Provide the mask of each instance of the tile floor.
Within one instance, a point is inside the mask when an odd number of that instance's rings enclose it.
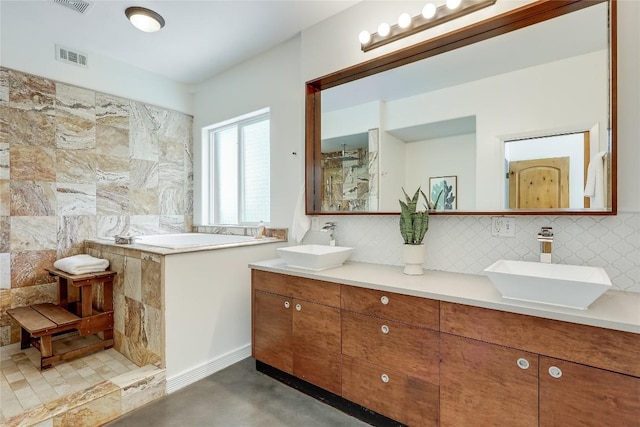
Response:
[[[0,425],[4,424],[4,420],[33,409],[41,405],[90,387],[125,373],[139,369],[135,364],[113,348],[68,361],[57,362],[50,368],[40,371],[40,354],[34,347],[21,350],[19,342],[6,346],[0,347]],[[54,347],[62,351],[71,349],[88,340],[98,339],[94,337],[80,337],[75,333],[60,336],[54,339]]]

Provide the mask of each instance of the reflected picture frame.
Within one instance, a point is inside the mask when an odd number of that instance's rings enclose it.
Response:
[[[447,176],[429,177],[429,198],[432,203],[438,202],[436,206],[434,206],[434,210],[438,211],[449,210],[457,210],[457,203],[458,199],[457,188],[457,175],[451,175]],[[442,194],[438,201],[438,196],[442,191]]]

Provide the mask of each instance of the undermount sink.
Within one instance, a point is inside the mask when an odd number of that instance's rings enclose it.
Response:
[[[504,298],[524,301],[541,303],[585,310],[593,302],[611,287],[611,282],[605,270],[599,267],[569,265],[507,260],[500,260],[483,270]]]
[[[311,244],[305,245],[285,247],[276,249],[279,256],[284,259],[289,267],[318,271],[342,265],[346,261],[353,251],[353,248],[347,247]]]

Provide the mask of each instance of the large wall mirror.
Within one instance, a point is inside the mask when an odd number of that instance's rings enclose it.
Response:
[[[402,188],[412,193],[419,186],[432,198],[443,192],[436,214],[515,214],[610,215],[616,213],[616,79],[615,1],[589,0],[546,1],[542,0],[462,29],[355,66],[307,83],[306,158],[307,214],[362,214],[398,212]]]

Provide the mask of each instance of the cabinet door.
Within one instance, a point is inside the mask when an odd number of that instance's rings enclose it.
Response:
[[[293,310],[293,372],[295,376],[318,386],[339,395],[341,391],[341,360],[340,347],[341,343],[340,310],[335,308],[300,300],[294,300]]]
[[[458,427],[463,426],[538,426],[538,355],[456,336],[441,333],[440,414],[442,426]]]
[[[254,294],[253,317],[253,357],[258,360],[288,373],[293,373],[292,340],[292,298],[271,294],[255,290]]]
[[[636,427],[640,426],[640,378],[625,375],[546,357],[541,357],[540,366],[540,427],[561,426],[615,426]]]

